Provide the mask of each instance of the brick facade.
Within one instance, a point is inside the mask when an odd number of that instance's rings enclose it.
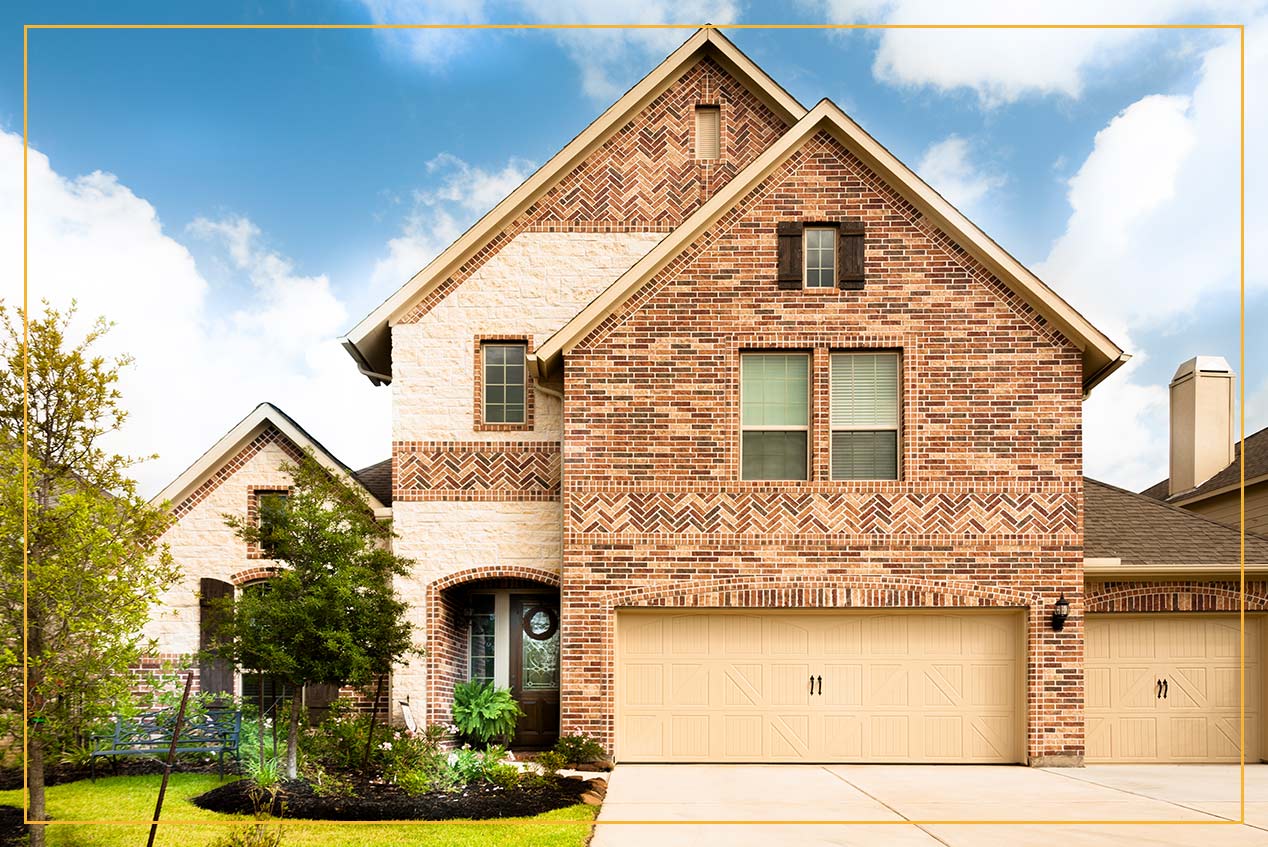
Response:
[[[1157,582],[1139,581],[1110,581],[1090,583],[1087,588],[1086,611],[1092,613],[1183,612],[1237,612],[1241,610],[1242,595],[1239,581],[1230,579],[1221,581],[1170,580]],[[1268,611],[1268,581],[1247,579],[1245,587],[1245,611],[1250,612]]]
[[[399,323],[416,323],[522,232],[670,232],[781,136],[789,127],[742,84],[709,58],[700,60],[532,204],[432,292],[418,301]],[[694,107],[698,104],[722,106],[722,157],[701,162],[694,158]]]
[[[610,745],[614,737],[612,646],[617,608],[652,605],[773,608],[980,606],[1028,608],[1028,754],[1033,762],[1078,761],[1082,755],[1082,575],[1081,372],[1079,352],[825,133],[812,138],[586,338],[567,359],[565,371],[563,645],[563,731],[588,731]],[[828,477],[828,366],[830,350],[898,348],[903,358],[902,480],[888,483],[832,482]],[[811,461],[808,483],[743,482],[739,480],[739,355],[746,349],[812,352]],[[861,291],[782,291],[776,286],[776,225],[782,220],[862,220],[866,227],[866,287]],[[1048,625],[1052,604],[1064,593],[1076,612],[1059,634]]]

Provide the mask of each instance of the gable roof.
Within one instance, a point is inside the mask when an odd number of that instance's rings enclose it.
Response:
[[[390,325],[415,302],[435,289],[463,262],[482,247],[522,211],[621,127],[626,119],[656,97],[696,61],[708,55],[739,80],[747,84],[766,105],[791,125],[806,115],[806,109],[717,30],[711,27],[700,29],[545,164],[345,335],[341,342],[363,373],[376,385],[391,383]]]
[[[534,361],[541,374],[546,374],[591,331],[690,244],[734,204],[821,129],[828,131],[930,220],[949,235],[1083,351],[1083,385],[1085,393],[1128,360],[1127,354],[1024,266],[1003,249],[829,100],[824,99],[668,236],[537,349]]]
[[[368,503],[377,513],[381,510],[386,513],[386,505],[371,488],[360,481],[349,468],[278,407],[268,402],[260,404],[150,501],[154,506],[166,502],[177,506],[244,447],[270,426],[274,427],[300,449],[311,449],[316,460],[331,472],[366,490]]]
[[[1123,566],[1184,565],[1236,566],[1240,559],[1241,534],[1239,530],[1184,509],[1086,477],[1084,491],[1085,503],[1084,558],[1120,559]],[[1245,534],[1245,562],[1268,565],[1268,538],[1249,532]]]
[[[1250,435],[1235,445],[1233,462],[1197,487],[1172,496],[1169,492],[1169,477],[1142,491],[1142,495],[1175,504],[1186,504],[1240,488],[1242,478],[1240,464],[1243,451],[1245,455],[1245,479],[1248,486],[1258,482],[1268,482],[1268,427]]]

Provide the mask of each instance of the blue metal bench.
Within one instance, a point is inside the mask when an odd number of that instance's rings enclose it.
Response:
[[[112,733],[94,736],[94,741],[103,744],[90,754],[90,775],[95,781],[96,763],[98,758],[110,758],[116,773],[119,756],[146,756],[165,757],[170,749],[176,714],[172,711],[144,713],[131,718],[117,717]],[[231,755],[240,768],[239,744],[242,716],[241,711],[221,710],[209,710],[205,713],[187,717],[176,743],[177,755],[190,753],[218,756],[220,777],[224,778],[224,762],[226,754]]]

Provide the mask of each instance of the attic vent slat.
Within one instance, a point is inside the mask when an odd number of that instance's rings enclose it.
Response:
[[[716,159],[720,157],[720,106],[700,105],[696,109],[696,159]]]

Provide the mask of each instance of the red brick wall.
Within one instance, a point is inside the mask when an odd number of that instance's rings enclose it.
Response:
[[[609,743],[613,740],[612,639],[617,607],[650,605],[793,607],[1029,606],[1029,753],[1033,761],[1075,760],[1083,754],[1081,372],[1079,352],[826,134],[812,139],[584,341],[567,359],[564,450],[563,731],[586,731]],[[832,482],[828,478],[828,353],[837,348],[900,348],[903,355],[903,479],[885,483]],[[751,348],[813,350],[810,482],[743,482],[738,479],[739,351]],[[781,291],[776,287],[776,223],[785,220],[845,220],[866,222],[866,288],[862,291]],[[1052,604],[1064,593],[1075,613],[1061,634],[1048,627]]]
[[[1134,581],[1113,581],[1090,583],[1087,587],[1086,611],[1091,613],[1112,612],[1126,613],[1143,612],[1238,612],[1242,606],[1240,582],[1233,580],[1201,582],[1189,580],[1169,580],[1158,582]],[[1248,580],[1246,584],[1245,609],[1251,612],[1268,610],[1268,582],[1261,580]]]

